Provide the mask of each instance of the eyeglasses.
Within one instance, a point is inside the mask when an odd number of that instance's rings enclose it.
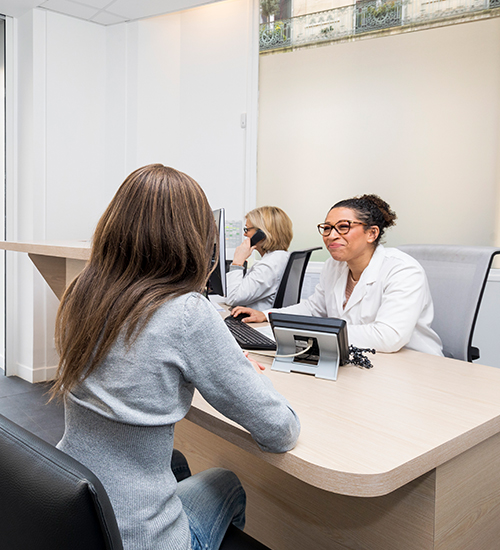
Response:
[[[247,232],[253,229],[255,229],[255,227],[244,227],[243,232],[244,230],[244,234],[245,234],[249,233]]]
[[[341,220],[333,225],[324,223],[322,224],[318,224],[317,227],[320,234],[325,237],[330,235],[333,228],[340,235],[344,235],[348,234],[351,229],[351,225],[368,225],[365,223],[356,221],[346,220]]]

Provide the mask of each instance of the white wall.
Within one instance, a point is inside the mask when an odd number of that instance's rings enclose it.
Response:
[[[255,204],[258,40],[257,30],[258,4],[252,0],[229,0],[188,11],[127,24],[105,27],[42,10],[34,10],[17,20],[16,53],[17,89],[17,176],[10,185],[17,196],[17,205],[7,213],[15,221],[6,237],[11,240],[73,240],[90,238],[98,218],[127,174],[146,163],[160,162],[184,171],[199,181],[214,208],[226,206],[229,219],[238,219]],[[53,345],[53,327],[58,301],[24,255],[10,253],[11,262],[16,262],[8,283],[16,296],[10,305],[11,338],[15,343],[7,372],[34,381],[45,379],[53,374],[56,361]],[[247,113],[247,128],[240,128],[241,113]]]
[[[110,157],[124,176],[136,167],[153,162],[161,162],[186,172],[202,185],[213,208],[226,207],[228,219],[241,218],[246,210],[255,204],[257,100],[257,66],[258,50],[255,20],[257,3],[245,0],[233,0],[196,9],[137,22],[108,28],[107,115],[107,132],[116,139],[107,141]],[[240,123],[241,113],[247,113],[248,128],[242,130]],[[114,127],[120,127],[121,131],[115,136]]]
[[[89,237],[106,203],[119,182],[106,180],[105,124],[106,116],[105,104],[106,90],[106,28],[101,26],[50,12],[42,12],[45,16],[46,52],[44,63],[46,82],[46,102],[41,108],[45,115],[46,173],[45,213],[46,219],[45,227],[40,229],[42,239],[84,239]]]
[[[47,182],[47,239],[88,238],[105,206],[128,173],[142,165],[160,162],[184,171],[199,181],[215,208],[225,205],[229,217],[241,217],[245,210],[245,187],[255,188],[255,176],[246,182],[247,130],[240,128],[240,115],[247,112],[251,132],[256,128],[256,93],[252,94],[252,86],[257,89],[257,72],[252,60],[257,56],[257,42],[252,29],[254,4],[246,0],[229,0],[200,8],[108,28],[45,11],[47,44],[46,67],[47,93],[46,104]]]
[[[90,230],[102,209],[100,196],[105,185],[104,124],[105,28],[40,10],[34,10],[15,21],[15,71],[17,75],[16,118],[17,127],[16,168],[8,185],[7,194],[16,194],[14,204],[9,202],[7,239],[14,240],[76,239],[90,236]],[[8,374],[16,374],[31,381],[43,380],[52,375],[56,361],[53,343],[54,318],[58,302],[25,254],[8,253],[9,274],[7,284],[9,297],[8,316]]]
[[[386,199],[399,215],[397,226],[389,231],[386,243],[395,245],[403,243],[493,244],[499,192],[500,66],[500,19],[489,20],[265,56],[260,59],[259,133],[258,152],[258,204],[275,204],[285,209],[292,218],[296,235],[292,247],[300,248],[322,244],[315,226],[322,221],[329,207],[339,200],[361,193],[376,192]],[[324,251],[314,259],[327,258]]]
[[[246,113],[251,132],[255,132],[257,75],[255,60],[258,54],[255,4],[246,0],[233,0],[130,24],[127,29],[128,113],[127,142],[127,170],[153,162],[159,162],[176,167],[194,177],[205,190],[213,208],[226,207],[228,219],[241,218],[247,208],[245,191],[247,187],[255,189],[255,175],[246,181],[247,130],[240,127],[241,114]]]

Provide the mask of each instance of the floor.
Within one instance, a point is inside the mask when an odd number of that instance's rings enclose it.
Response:
[[[32,384],[17,377],[6,377],[0,369],[0,413],[9,419],[51,444],[55,445],[61,439],[64,429],[64,412],[62,403],[51,402],[47,404],[49,396],[47,392],[51,386],[47,383]]]

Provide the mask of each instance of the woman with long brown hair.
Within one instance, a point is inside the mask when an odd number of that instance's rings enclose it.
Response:
[[[71,283],[61,301],[56,324],[56,345],[61,358],[53,393],[65,398],[66,430],[58,447],[91,469],[100,478],[110,497],[126,550],[218,548],[228,524],[244,525],[244,492],[236,476],[225,469],[211,469],[177,482],[172,463],[174,425],[188,413],[195,387],[218,410],[246,428],[265,452],[285,452],[295,445],[299,429],[298,419],[284,398],[274,390],[268,379],[257,372],[260,366],[245,357],[210,302],[201,293],[207,282],[216,233],[212,211],[201,188],[188,175],[158,164],[137,169],[124,181],[96,227],[90,260],[80,275]]]

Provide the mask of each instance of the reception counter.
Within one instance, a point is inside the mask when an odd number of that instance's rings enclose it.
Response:
[[[274,550],[423,550],[493,550],[498,548],[500,537],[500,369],[403,350],[395,354],[376,354],[372,359],[375,368],[366,370],[351,366],[341,366],[337,382],[322,380],[304,374],[274,372],[270,369],[271,357],[254,357],[269,366],[264,373],[298,412],[302,427],[298,444],[292,451],[279,455],[262,452],[245,430],[216,411],[197,393],[187,417],[176,425],[176,447],[185,453],[194,472],[213,466],[227,467],[238,474],[247,492],[247,531]],[[58,245],[17,243],[2,243],[1,248],[27,252],[59,297],[72,273],[82,268],[89,255],[88,243]]]
[[[90,243],[86,241],[31,242],[10,242],[0,241],[0,250],[23,252],[27,253],[33,263],[59,299],[62,297],[65,289],[69,283],[83,268],[90,255]]]
[[[341,367],[336,383],[305,375],[265,371],[276,388],[287,397],[299,415],[302,431],[296,448],[282,456],[261,452],[244,430],[215,411],[198,394],[187,417],[176,426],[176,446],[186,454],[195,471],[212,466],[224,466],[239,474],[248,495],[248,532],[275,550],[370,549],[378,550],[445,549],[494,550],[500,539],[500,370],[406,350],[393,354],[377,354],[373,359],[374,369],[365,370],[352,366]],[[270,365],[271,359],[260,358]]]

